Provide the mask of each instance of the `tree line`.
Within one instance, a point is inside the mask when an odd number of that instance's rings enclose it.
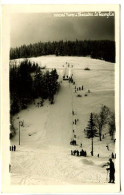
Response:
[[[95,41],[87,40],[81,41],[78,40],[74,41],[61,41],[55,42],[57,41],[49,42],[44,42],[46,43],[40,42],[36,43],[27,45],[23,45],[19,47],[13,48],[10,49],[10,59],[26,58],[47,55],[66,56],[89,56],[92,58],[100,59],[111,62],[115,62],[115,43],[114,41],[104,40],[99,40]]]
[[[42,98],[42,100],[46,99],[50,99],[49,100],[51,104],[54,102],[54,97],[55,93],[59,90],[58,75],[56,69],[54,69],[50,71],[45,71],[41,70],[37,63],[33,63],[33,65],[30,61],[26,60],[21,62],[20,66],[16,66],[16,65],[10,67],[10,112],[11,116],[17,113],[22,109],[28,108],[27,107],[27,105],[33,101],[34,101],[35,98]]]

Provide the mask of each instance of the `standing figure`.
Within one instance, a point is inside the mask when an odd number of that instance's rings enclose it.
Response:
[[[16,151],[16,146],[14,144],[14,151]]]
[[[77,156],[79,156],[79,151],[77,149]]]
[[[12,145],[12,152],[14,148],[13,147]]]
[[[115,174],[115,170],[114,163],[110,157],[109,161],[108,166],[109,164],[109,168],[106,168],[107,171],[109,171],[109,183],[114,183],[115,179],[115,175],[113,174]]]
[[[107,145],[106,147],[109,152],[109,146]]]
[[[114,159],[114,155],[112,151],[112,153],[111,158]]]

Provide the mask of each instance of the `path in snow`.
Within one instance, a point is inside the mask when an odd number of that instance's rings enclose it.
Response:
[[[69,87],[69,83],[65,81],[64,80],[60,91],[56,97],[55,100],[55,104],[50,106],[48,117],[48,120],[45,127],[46,129],[46,134],[47,140],[49,145],[60,145],[64,146],[69,144],[71,135],[72,124],[72,120],[71,122],[70,119],[72,115],[72,101],[71,90]]]

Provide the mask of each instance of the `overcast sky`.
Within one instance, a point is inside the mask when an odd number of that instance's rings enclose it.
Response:
[[[11,30],[10,37],[10,41],[11,47],[22,46],[20,45],[34,43],[41,41],[41,42],[65,40],[77,40],[75,39],[82,40],[114,40],[114,17],[110,17],[94,16],[72,17],[54,17],[53,14],[28,13],[28,14],[15,14],[11,16],[10,21],[10,26]]]

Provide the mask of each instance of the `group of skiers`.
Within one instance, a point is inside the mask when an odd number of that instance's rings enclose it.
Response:
[[[15,146],[10,146],[10,151],[16,151],[16,146],[14,145]]]
[[[74,119],[73,124],[75,124],[76,125],[79,120],[80,119]]]
[[[87,154],[85,150],[84,152],[83,148],[81,151],[77,150],[72,151],[71,149],[71,155],[78,156],[85,156],[86,158]]]
[[[112,151],[111,157],[112,159],[116,159],[116,152],[115,155]]]
[[[76,87],[75,85],[75,94],[78,90],[79,91],[84,89],[83,85],[80,87]]]

